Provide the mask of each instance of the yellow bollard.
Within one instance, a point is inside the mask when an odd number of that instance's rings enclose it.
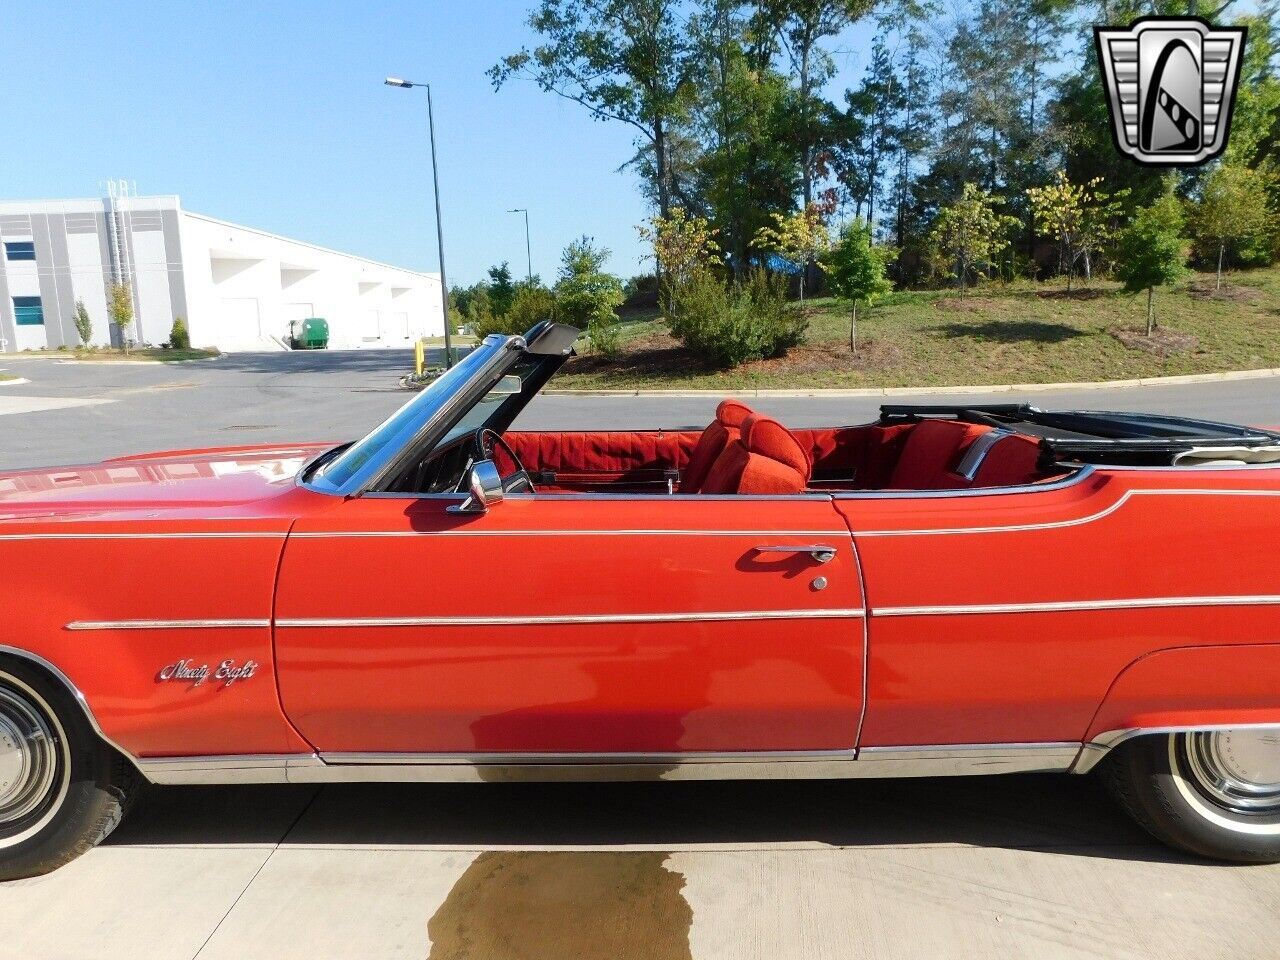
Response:
[[[423,375],[425,363],[425,347],[424,342],[421,338],[415,342],[415,375],[420,378]]]

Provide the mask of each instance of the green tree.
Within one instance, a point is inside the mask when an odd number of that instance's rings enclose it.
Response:
[[[540,285],[530,286],[526,283],[519,286],[507,315],[507,325],[514,330],[522,333],[544,320],[555,319],[557,315],[555,297],[551,291]]]
[[[688,280],[694,270],[712,268],[720,263],[720,247],[715,238],[716,232],[705,218],[688,215],[682,207],[674,207],[668,217],[656,216],[637,228],[641,241],[652,245],[661,280],[659,292],[661,305],[668,303],[674,287]]]
[[[757,235],[756,244],[758,249],[774,253],[790,261],[800,267],[800,301],[804,301],[805,275],[810,266],[820,262],[820,258],[831,248],[830,232],[817,205],[811,205],[804,210],[790,215],[773,214],[773,225],[761,228]]]
[[[89,345],[92,337],[92,322],[83,300],[76,300],[74,322],[78,337],[83,345]]]
[[[542,0],[527,22],[545,41],[537,47],[508,56],[488,71],[496,89],[515,76],[529,77],[541,88],[584,106],[595,119],[621,122],[637,130],[643,145],[650,149],[654,161],[653,180],[660,215],[667,216],[671,205],[670,149],[668,138],[671,130],[687,112],[694,95],[693,73],[697,65],[691,54],[690,36],[678,0]]]
[[[941,210],[930,235],[931,249],[935,262],[947,275],[956,277],[963,294],[969,272],[991,267],[999,254],[1009,246],[1008,233],[1018,223],[1017,219],[1000,213],[998,209],[1004,201],[971,183],[965,183],[960,199]]]
[[[796,86],[798,108],[794,115],[795,140],[799,155],[802,207],[807,208],[815,202],[814,183],[817,172],[815,148],[823,139],[827,118],[834,114],[834,108],[819,96],[819,92],[835,72],[835,63],[823,44],[839,35],[868,13],[874,5],[872,0],[763,0],[759,5],[765,19],[780,26],[779,35],[789,57]]]
[[[1128,292],[1147,291],[1147,313],[1146,332],[1149,337],[1155,328],[1153,301],[1155,287],[1174,284],[1184,276],[1189,244],[1183,235],[1185,220],[1181,202],[1173,191],[1173,184],[1171,179],[1164,193],[1153,203],[1138,210],[1132,223],[1120,233],[1117,239],[1117,261],[1115,272]]]
[[[864,220],[858,219],[844,226],[838,241],[824,259],[823,264],[831,290],[837,298],[851,303],[850,350],[857,353],[858,303],[863,302],[869,307],[875,299],[891,290],[893,286],[886,277],[886,266],[891,254],[886,248],[875,244],[872,239],[870,226]]]
[[[510,310],[516,291],[508,261],[504,261],[500,264],[489,268],[487,272],[490,279],[487,288],[491,309],[495,316],[503,316]]]
[[[1225,163],[1216,168],[1205,180],[1199,201],[1194,212],[1194,228],[1202,244],[1216,246],[1216,288],[1221,289],[1224,258],[1230,245],[1251,239],[1264,232],[1271,223],[1265,177],[1257,171],[1241,165]]]
[[[558,316],[562,321],[587,331],[593,345],[607,356],[612,356],[619,349],[619,322],[616,309],[623,301],[622,285],[618,278],[604,271],[604,266],[611,254],[609,250],[594,245],[592,238],[584,236],[568,245],[562,256],[561,267],[554,291]]]
[[[1112,226],[1120,217],[1120,200],[1099,189],[1101,177],[1082,184],[1072,183],[1064,170],[1059,170],[1053,182],[1043,187],[1035,187],[1027,189],[1036,226],[1059,242],[1060,267],[1067,275],[1067,290],[1071,291],[1078,260],[1085,259],[1086,278],[1091,278],[1091,255],[1111,236]]]
[[[120,334],[122,345],[127,355],[129,347],[129,328],[134,320],[132,295],[129,285],[124,283],[112,283],[108,292],[108,315],[111,322],[115,324]]]

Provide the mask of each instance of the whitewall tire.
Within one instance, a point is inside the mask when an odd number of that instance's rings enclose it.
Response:
[[[0,882],[46,873],[77,857],[105,838],[122,818],[138,777],[130,764],[101,742],[68,692],[37,668],[18,661],[0,660]]]

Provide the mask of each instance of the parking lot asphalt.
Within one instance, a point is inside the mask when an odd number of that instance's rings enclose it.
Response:
[[[400,351],[314,352],[231,354],[214,361],[175,364],[86,362],[0,357],[0,370],[31,382],[0,387],[0,468],[78,463],[147,450],[219,445],[356,439],[409,398],[396,379],[411,369],[412,354]],[[1266,425],[1280,425],[1280,379],[1263,379],[1081,391],[921,396],[910,399],[945,403],[1029,401],[1045,408],[1143,410]],[[712,397],[558,396],[538,397],[518,420],[517,429],[617,429],[703,427],[712,417],[717,400]],[[751,398],[751,405],[794,426],[838,425],[873,420],[885,398],[814,398]]]
[[[1280,867],[1227,867],[1182,856],[1153,842],[1115,809],[1090,777],[1016,776],[899,781],[293,786],[153,789],[107,843],[50,876],[0,885],[0,960],[50,960],[119,957],[144,960],[407,958],[498,960],[611,960],[987,958],[1126,958],[1271,960],[1280,950]],[[0,388],[0,467],[84,461],[146,449],[356,437],[407,398],[394,384],[409,362],[405,354],[372,353],[240,355],[205,364],[125,366],[0,359],[0,366],[32,382]],[[1039,406],[1135,409],[1280,425],[1280,385],[1264,380],[1031,396]],[[710,418],[715,399],[546,397],[535,402],[518,424],[532,429],[701,425]],[[879,399],[760,400],[752,404],[796,425],[856,422],[874,417]]]

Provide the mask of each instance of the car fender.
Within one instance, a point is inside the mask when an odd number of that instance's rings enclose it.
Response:
[[[1255,725],[1280,725],[1280,642],[1171,648],[1151,652],[1131,662],[1114,680],[1084,736],[1085,749],[1076,768],[1079,773],[1094,766],[1106,753],[1126,740],[1145,733]]]

